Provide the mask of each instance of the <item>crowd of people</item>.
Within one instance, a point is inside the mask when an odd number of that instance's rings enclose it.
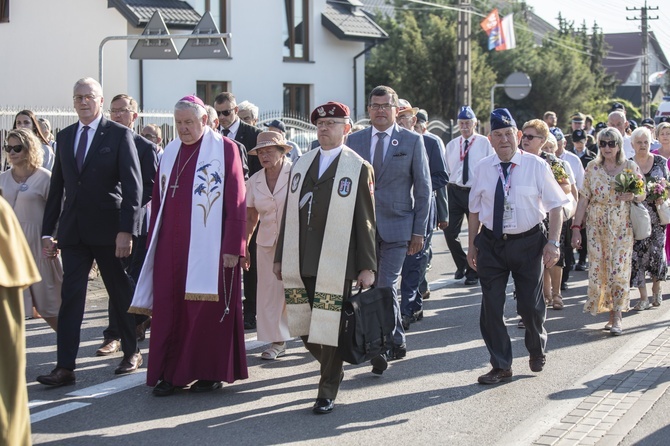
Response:
[[[332,101],[316,107],[309,118],[317,129],[317,140],[306,154],[286,138],[286,126],[278,119],[258,129],[258,108],[247,101],[238,104],[232,92],[219,93],[211,107],[194,95],[182,97],[173,107],[177,137],[163,148],[160,127],[149,124],[136,135],[137,101],[123,93],[111,100],[108,119],[103,112],[102,87],[92,78],[82,78],[73,87],[73,103],[79,121],[57,133],[54,142],[49,123],[28,110],[19,111],[4,144],[11,168],[0,174],[0,188],[19,222],[37,273],[15,283],[24,293],[24,312],[41,316],[57,334],[57,367],[36,379],[48,387],[74,384],[89,271],[95,261],[109,296],[108,321],[97,356],[124,352],[115,374],[134,373],[144,362],[139,346],[151,326],[147,382],[156,396],[169,396],[182,387],[199,394],[248,377],[244,330],[256,329],[258,339],[270,345],[259,357],[272,361],[286,354],[286,341],[298,336],[321,366],[317,397],[312,409],[317,414],[331,413],[344,373],[338,342],[340,310],[354,287],[390,287],[393,291],[395,325],[392,346],[371,360],[372,372],[381,376],[390,362],[407,356],[406,331],[423,318],[423,301],[431,296],[425,276],[432,257],[431,240],[434,229],[442,229],[456,268],[453,278],[470,287],[482,286],[480,326],[492,368],[477,381],[493,385],[513,377],[511,344],[503,316],[510,274],[532,372],[541,372],[546,364],[546,309],[563,310],[562,290],[568,288],[570,270],[588,270],[589,283],[584,312],[610,314],[605,329],[616,335],[623,334],[622,314],[630,309],[630,288],[639,288],[638,312],[660,305],[670,252],[664,214],[670,181],[670,124],[646,120],[634,131],[618,103],[603,124],[577,112],[570,119],[570,130],[564,134],[553,111],[519,126],[505,107],[490,114],[488,137],[478,133],[479,123],[471,106],[463,105],[457,116],[459,135],[446,144],[427,130],[428,112],[413,106],[388,86],[377,86],[368,95],[369,126],[355,131],[348,106]],[[633,207],[649,215],[645,236],[634,234]],[[467,250],[461,245],[460,232],[467,217]],[[15,315],[2,323],[21,327],[24,319]],[[218,355],[210,352],[211,339],[216,339]],[[652,279],[652,295],[647,294],[647,275]]]

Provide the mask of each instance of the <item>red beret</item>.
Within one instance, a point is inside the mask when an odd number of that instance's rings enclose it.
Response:
[[[349,118],[350,112],[348,106],[338,102],[332,102],[332,101],[317,107],[315,109],[311,114],[311,119],[312,124],[316,125],[317,119],[322,118],[330,117],[335,118]]]

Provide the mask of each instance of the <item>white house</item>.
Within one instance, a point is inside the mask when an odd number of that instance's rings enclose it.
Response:
[[[190,34],[202,16],[208,10],[221,32],[232,33],[227,42],[231,57],[223,59],[191,60],[133,60],[129,58],[137,41],[109,40],[103,47],[103,90],[108,101],[117,93],[127,93],[136,98],[143,110],[169,110],[179,97],[196,92],[208,103],[221,91],[232,91],[239,101],[248,100],[259,106],[262,111],[288,111],[305,116],[318,104],[331,100],[342,101],[362,116],[365,112],[364,69],[364,52],[366,45],[389,36],[360,9],[362,5],[358,0],[185,0],[0,0],[0,60],[4,61],[4,75],[0,87],[0,107],[54,107],[72,109],[72,87],[76,79],[87,76],[98,78],[99,50],[102,40],[108,37],[141,34],[154,12],[159,9],[171,34]],[[185,39],[174,39],[178,52],[185,43]]]

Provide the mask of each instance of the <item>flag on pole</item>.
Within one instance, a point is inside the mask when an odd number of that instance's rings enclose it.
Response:
[[[513,20],[513,14],[506,15],[501,21],[497,8],[492,10],[489,14],[480,24],[488,36],[488,49],[491,50],[501,51],[516,48]]]
[[[665,75],[667,71],[668,70],[663,70],[661,71],[655,72],[650,75],[649,78],[649,82],[652,83],[657,81],[663,78]]]

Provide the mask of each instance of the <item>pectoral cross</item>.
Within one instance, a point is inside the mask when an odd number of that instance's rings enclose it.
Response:
[[[177,188],[179,188],[178,181],[173,184],[174,185],[168,186],[172,189],[172,193],[171,195],[173,199],[175,195],[175,193]]]

